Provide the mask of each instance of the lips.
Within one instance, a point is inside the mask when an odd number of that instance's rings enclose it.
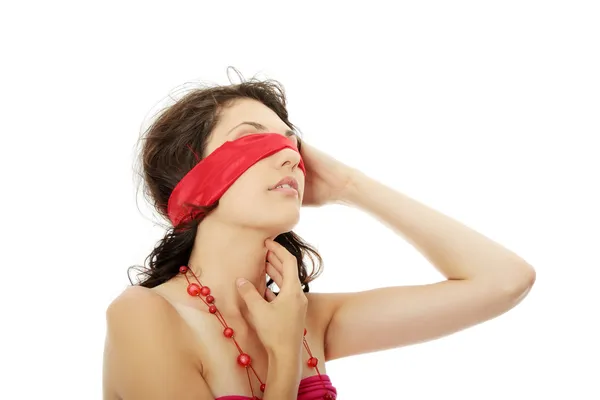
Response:
[[[272,190],[281,185],[287,184],[291,187],[298,192],[298,183],[296,179],[291,176],[286,176],[268,190]]]

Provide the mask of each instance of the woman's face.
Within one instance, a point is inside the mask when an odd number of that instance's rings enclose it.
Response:
[[[218,207],[210,214],[225,223],[253,228],[264,229],[272,236],[292,230],[298,221],[304,191],[305,177],[298,165],[300,161],[300,155],[297,151],[287,148],[258,161],[240,176],[221,197]],[[250,99],[239,99],[221,112],[220,119],[211,136],[207,145],[205,156],[207,156],[225,142],[234,140],[250,134],[263,133],[279,134],[288,137],[297,149],[298,143],[297,138],[287,125],[278,117],[276,113],[258,101]],[[279,191],[268,190],[286,176],[291,176],[298,181],[298,196],[294,197]]]

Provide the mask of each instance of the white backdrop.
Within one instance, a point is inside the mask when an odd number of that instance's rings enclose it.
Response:
[[[248,78],[254,75],[280,80],[288,92],[291,121],[299,126],[308,142],[385,183],[457,219],[514,250],[537,268],[537,283],[525,301],[505,315],[471,329],[428,343],[331,362],[326,366],[342,399],[541,399],[549,396],[579,400],[600,398],[597,380],[600,355],[598,317],[600,166],[600,106],[599,13],[593,1],[494,1],[423,1],[392,5],[372,1],[358,7],[344,3],[224,2],[157,3],[149,2],[41,2],[0,7],[0,28],[3,57],[0,78],[2,97],[1,156],[3,228],[2,253],[0,399],[100,399],[105,308],[127,284],[126,267],[141,263],[164,231],[140,197],[136,204],[133,171],[134,146],[143,124],[167,94],[185,82],[227,83],[226,66],[233,65]],[[304,210],[296,232],[315,245],[324,257],[325,273],[312,285],[312,291],[343,291],[438,281],[441,277],[416,250],[366,213],[338,206]]]

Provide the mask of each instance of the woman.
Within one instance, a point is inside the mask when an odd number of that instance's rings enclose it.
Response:
[[[278,82],[250,80],[234,85],[193,90],[162,113],[146,132],[142,154],[143,176],[154,207],[174,225],[151,254],[143,282],[126,289],[108,308],[104,372],[104,399],[148,400],[185,399],[334,399],[337,391],[326,373],[325,361],[392,348],[441,337],[498,316],[515,306],[528,292],[535,280],[535,270],[517,255],[454,220],[378,182],[301,141],[287,115],[285,95]],[[291,231],[298,221],[300,206],[319,206],[333,203],[358,207],[385,222],[423,254],[448,279],[441,283],[409,287],[396,286],[355,293],[309,293],[309,283],[321,272],[321,258],[314,249]],[[303,256],[309,256],[314,264],[309,275]],[[270,290],[273,280],[280,289],[277,295]]]

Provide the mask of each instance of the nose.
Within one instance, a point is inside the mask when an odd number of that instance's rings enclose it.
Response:
[[[293,150],[288,148],[281,150],[278,154],[278,165],[281,165],[281,167],[289,166],[292,171],[298,168],[299,162],[300,164],[301,158],[299,152]]]

